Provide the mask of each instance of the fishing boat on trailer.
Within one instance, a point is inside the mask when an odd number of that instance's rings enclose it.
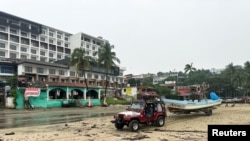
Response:
[[[201,91],[197,92],[199,93],[194,94],[190,94],[182,95],[182,96],[181,100],[171,99],[163,99],[163,100],[167,105],[167,109],[172,113],[178,113],[183,114],[181,113],[187,114],[193,112],[203,112],[207,115],[210,116],[212,115],[212,111],[215,107],[220,105],[222,103],[222,99],[219,98],[216,93],[212,92],[209,94],[210,98],[206,98],[205,94]]]

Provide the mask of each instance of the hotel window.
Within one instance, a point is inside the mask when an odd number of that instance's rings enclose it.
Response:
[[[58,39],[61,39],[61,35],[59,33],[57,36]]]
[[[41,41],[45,42],[45,38],[44,37],[40,37],[40,41]]]
[[[53,44],[53,40],[51,38],[49,41],[50,44]]]
[[[78,77],[83,77],[83,74],[80,72],[78,72]]]
[[[49,53],[49,57],[53,57],[53,53]]]
[[[21,36],[26,37],[28,37],[28,34],[24,32],[21,32]]]
[[[36,47],[40,46],[37,44],[39,43],[35,41],[31,41],[31,45]]]
[[[32,67],[26,66],[25,67],[25,72],[32,72]]]
[[[103,75],[101,75],[101,79],[104,79],[106,77]]]
[[[40,55],[45,56],[45,52],[44,51],[40,51]]]
[[[46,34],[46,30],[44,29],[42,29],[42,34],[46,35],[44,34]]]
[[[64,75],[66,73],[62,70],[59,70],[59,75]]]
[[[37,39],[37,36],[32,34],[31,37],[33,39]]]
[[[59,52],[63,53],[64,52],[64,48],[60,47],[57,47],[57,52]]]
[[[31,53],[34,54],[36,54],[36,50],[32,49],[31,48]]]
[[[62,56],[58,54],[57,57],[59,59],[63,58],[62,57]]]
[[[44,69],[42,68],[37,68],[37,73],[44,73]]]
[[[4,35],[0,33],[0,39],[4,40],[8,40],[8,35]]]
[[[111,81],[111,77],[107,76],[107,80]]]
[[[42,44],[41,42],[40,47],[41,48],[47,49],[46,48],[46,44]]]
[[[45,77],[39,77],[39,81],[45,81]]]
[[[65,47],[68,47],[68,44],[65,44]]]
[[[60,43],[58,40],[57,45],[61,46],[61,41]]]
[[[49,58],[49,62],[52,62],[56,60],[52,58]]]
[[[68,37],[65,37],[65,41],[68,41]]]
[[[27,48],[23,47],[21,47],[21,52],[27,52]]]
[[[5,44],[4,43],[0,43],[0,48],[5,48]]]
[[[49,36],[53,37],[54,32],[53,34],[53,32],[49,32]]]
[[[21,55],[21,59],[27,59],[27,55]]]
[[[94,77],[96,79],[98,79],[99,78],[97,74],[95,74]]]
[[[59,52],[63,52],[63,48],[62,47],[58,47],[57,50]]]
[[[4,51],[0,51],[0,55],[1,57],[5,57],[5,52]]]
[[[16,58],[16,54],[14,53],[10,53],[10,58],[14,58],[15,59]]]
[[[87,45],[86,48],[89,48],[89,45]]]
[[[1,66],[1,70],[0,68],[1,72],[2,73],[13,73],[14,72],[14,68],[9,66]]]
[[[17,34],[17,30],[13,29],[10,29],[10,33],[13,34]]]
[[[55,74],[55,69],[49,69],[49,74]]]
[[[95,46],[94,47],[93,45],[92,50],[95,50]]]
[[[75,72],[74,71],[70,71],[70,76],[75,76]]]
[[[123,81],[123,79],[121,77],[120,80],[121,84]]]
[[[29,45],[29,40],[27,39],[23,39],[22,37],[21,42],[23,44]]]
[[[45,62],[46,62],[46,58],[42,57],[41,56],[40,61]]]
[[[1,26],[0,27],[0,31],[5,32],[6,30],[6,28]]]
[[[12,50],[16,50],[18,48],[14,45],[10,45],[10,49]]]
[[[49,50],[56,51],[56,47],[52,45],[49,45]]]
[[[18,38],[13,36],[10,36],[10,41],[17,42],[18,44]]]
[[[31,55],[31,60],[36,60],[36,57],[32,56]]]
[[[88,38],[84,38],[84,41],[89,42],[90,42],[90,39]]]

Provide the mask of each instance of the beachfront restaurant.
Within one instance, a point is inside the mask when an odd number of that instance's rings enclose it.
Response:
[[[90,87],[92,88],[78,87],[57,86],[47,86],[44,88],[30,87],[22,88],[18,88],[16,93],[17,95],[15,102],[16,102],[16,109],[22,109],[24,108],[25,98],[26,97],[34,109],[35,108],[50,108],[71,107],[82,107],[89,106],[86,104],[91,103],[91,107],[92,106],[102,105],[101,104],[100,88],[96,88]]]

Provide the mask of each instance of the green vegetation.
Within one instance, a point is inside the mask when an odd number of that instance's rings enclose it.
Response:
[[[87,69],[91,71],[92,71],[92,67],[90,63],[94,63],[95,61],[91,56],[87,56],[85,51],[86,50],[81,47],[79,48],[75,48],[72,54],[71,55],[70,62],[70,66],[74,66],[76,68],[76,72],[81,73],[77,75],[79,76],[83,76],[84,77],[85,85],[86,83],[86,87],[88,90],[88,85],[87,80],[85,74],[86,73],[85,70]]]
[[[17,74],[15,74],[12,76],[7,78],[6,81],[6,85],[9,85],[11,87],[10,96],[14,98],[13,103],[15,106],[16,104],[16,100],[17,96],[16,91],[18,82],[18,78]]]
[[[16,89],[18,84],[18,78],[17,74],[12,75],[14,76],[7,77],[6,81],[6,85],[8,85],[12,88],[10,89]]]
[[[116,57],[116,53],[111,51],[113,50],[111,49],[114,49],[114,46],[109,44],[107,41],[105,44],[100,47],[98,54],[99,58],[98,59],[98,63],[99,65],[104,67],[105,71],[106,80],[105,85],[105,90],[104,95],[106,98],[106,94],[108,83],[108,75],[111,68],[112,67],[116,67],[114,68],[118,69],[118,65],[117,67],[116,63],[120,63],[120,60]]]
[[[12,89],[14,90],[11,90],[11,92],[10,96],[14,98],[13,103],[15,108],[16,106],[17,102],[16,104],[17,94],[16,89]]]
[[[128,105],[131,103],[129,102],[124,99],[120,99],[113,97],[107,97],[106,100],[109,105]]]
[[[207,92],[213,92],[217,93],[220,97],[239,97],[250,96],[250,62],[248,61],[244,63],[244,66],[237,65],[233,65],[233,63],[228,64],[225,69],[221,69],[223,70],[217,72],[203,69],[196,69],[193,65],[193,63],[185,65],[184,70],[184,72],[180,71],[181,72],[176,72],[177,74],[173,76],[170,76],[158,83],[163,84],[167,81],[176,81],[178,86],[205,85],[210,86],[207,88]],[[158,84],[157,85],[153,85],[153,81],[152,76],[149,77],[141,79],[131,79],[127,82],[132,86],[141,86],[139,85],[154,87],[159,95],[163,96],[174,97],[178,94],[175,94],[171,93],[170,89],[163,88],[163,87]],[[164,76],[164,73],[160,72],[156,73],[160,77]]]

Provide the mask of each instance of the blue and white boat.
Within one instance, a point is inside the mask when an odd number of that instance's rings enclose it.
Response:
[[[213,92],[210,93],[210,97],[208,100],[207,98],[201,99],[194,99],[190,100],[190,99],[181,100],[167,99],[163,99],[163,100],[166,104],[169,111],[169,112],[176,113],[187,113],[200,111],[204,112],[208,115],[212,115],[212,109],[216,106],[220,105],[222,103],[222,99],[221,99]]]

